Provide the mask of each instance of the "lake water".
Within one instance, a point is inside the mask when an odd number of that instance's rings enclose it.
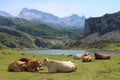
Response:
[[[94,53],[94,51],[90,50],[68,50],[54,49],[50,49],[46,50],[27,50],[22,52],[31,53],[44,54],[55,54],[62,55],[62,54],[66,55],[73,54],[73,55],[78,54],[83,54],[87,52],[88,52],[93,55]],[[111,54],[109,55],[116,54],[120,54],[120,51],[95,51],[102,54]]]

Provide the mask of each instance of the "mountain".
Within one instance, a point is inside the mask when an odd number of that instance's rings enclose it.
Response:
[[[120,10],[119,12],[111,14],[106,14],[101,17],[91,18],[90,18],[85,21],[84,36],[84,37],[77,40],[73,45],[74,46],[79,47],[77,46],[81,47],[86,48],[84,47],[92,48],[107,49],[114,49],[114,47],[117,51],[119,49],[120,51]]]
[[[10,17],[14,17],[12,15],[7,12],[1,11],[0,10],[0,15],[3,16]]]
[[[57,29],[50,26],[46,24],[36,21],[30,21],[22,18],[18,18],[10,17],[0,16],[0,47],[3,46],[13,48],[37,48],[35,47],[40,48],[64,48],[68,46],[70,42],[74,40],[80,36],[82,36],[82,32],[81,29]]]
[[[62,24],[63,22],[65,26],[71,28],[69,27],[74,28],[80,28],[84,27],[84,23],[86,18],[84,17],[86,16],[79,17],[78,15],[74,14],[70,15],[72,16],[62,18],[61,21]]]
[[[19,30],[27,33],[34,36],[42,36],[40,37],[49,36],[56,36],[53,34],[57,34],[58,31],[55,29],[45,24],[38,23],[26,20],[27,19],[17,18],[12,18],[1,16],[0,17],[0,24],[1,26],[5,26],[16,29],[17,30]]]
[[[39,20],[47,22],[58,20],[59,18],[49,13],[44,13],[46,12],[39,11],[35,9],[30,9],[30,10],[26,8],[23,8],[19,15],[18,16],[18,17],[27,19],[28,20]]]
[[[120,10],[119,12],[111,14],[105,14],[104,16],[96,18],[90,18],[85,21],[85,27],[84,36],[86,36],[92,34],[96,32],[99,32],[100,34],[104,34],[111,31],[118,29],[120,29]]]
[[[56,16],[55,16],[52,14],[40,11],[39,11],[35,9],[31,9],[23,8],[22,10],[17,17],[22,18],[29,20],[33,20],[40,21],[46,24],[46,23],[50,25],[52,25],[57,27],[66,28],[75,28],[73,27],[77,28],[84,27],[85,16],[84,18],[84,16],[80,17],[78,15],[74,14],[68,17],[60,18]]]

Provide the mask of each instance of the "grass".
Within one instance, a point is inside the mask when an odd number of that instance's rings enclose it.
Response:
[[[112,55],[110,60],[94,60],[94,56],[92,62],[84,63],[80,61],[82,60],[75,60],[71,57],[67,57],[64,55],[54,55],[40,54],[36,54],[36,58],[37,58],[42,61],[43,59],[47,57],[48,58],[60,60],[70,60],[75,63],[77,64],[78,68],[75,72],[67,73],[55,73],[49,74],[47,73],[47,69],[48,68],[44,67],[44,70],[40,70],[39,72],[8,72],[7,69],[8,66],[12,61],[20,59],[21,57],[25,57],[32,58],[33,56],[33,54],[29,54],[21,55],[21,52],[19,51],[8,49],[3,49],[5,50],[0,50],[0,79],[3,80],[120,80],[120,55]],[[8,52],[12,54],[2,54],[2,52],[4,52],[8,53]]]

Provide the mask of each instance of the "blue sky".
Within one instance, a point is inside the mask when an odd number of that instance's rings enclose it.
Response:
[[[78,14],[80,16],[85,15],[83,16],[90,17],[98,17],[104,15],[106,13],[114,13],[120,11],[120,0],[0,0],[0,11],[5,11],[10,13],[15,16],[18,15],[22,8],[37,9],[44,12],[48,12],[60,17],[69,16],[72,14]]]

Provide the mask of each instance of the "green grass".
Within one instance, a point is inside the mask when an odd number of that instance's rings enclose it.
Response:
[[[21,52],[9,49],[3,49],[5,50],[0,50],[0,80],[120,80],[120,55],[112,55],[110,60],[94,60],[94,56],[93,58],[93,62],[85,63],[81,62],[81,60],[73,60],[73,58],[71,57],[67,57],[64,55],[54,55],[40,54],[36,54],[36,58],[40,59],[42,61],[45,57],[59,60],[70,60],[75,63],[77,64],[78,68],[75,72],[67,73],[55,73],[49,74],[47,73],[47,69],[48,68],[44,67],[43,66],[44,70],[40,70],[39,72],[8,72],[7,69],[8,66],[12,61],[20,59],[21,57],[25,57],[32,58],[33,56],[33,54],[28,54],[22,55],[20,54]],[[9,52],[12,54],[1,54],[1,52]]]

